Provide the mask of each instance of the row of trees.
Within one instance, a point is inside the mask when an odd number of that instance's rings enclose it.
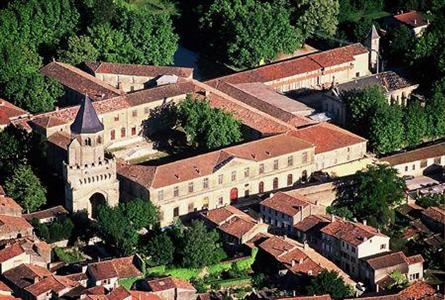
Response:
[[[371,148],[375,153],[382,154],[389,153],[405,147],[413,147],[427,140],[433,140],[445,136],[445,101],[444,87],[440,86],[436,86],[433,94],[423,107],[419,101],[411,99],[406,107],[395,105],[390,105],[387,98],[381,88],[375,86],[360,91],[354,90],[349,92],[344,95],[345,102],[349,111],[348,116],[348,123],[349,129],[369,139]]]
[[[170,64],[177,47],[178,37],[174,32],[170,15],[165,13],[153,14],[143,7],[135,7],[122,0],[117,1],[109,0],[33,0],[27,1],[13,0],[4,8],[0,10],[0,58],[0,95],[17,105],[34,113],[52,110],[55,102],[62,94],[62,87],[56,82],[41,75],[39,69],[53,57],[75,65],[86,60],[104,60],[114,62],[161,64]]]

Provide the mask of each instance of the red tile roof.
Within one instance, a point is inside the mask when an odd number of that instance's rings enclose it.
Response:
[[[179,278],[171,277],[167,277],[165,278],[161,278],[147,281],[147,284],[151,290],[151,291],[155,292],[166,291],[164,290],[175,289],[184,289],[192,291],[196,291],[196,290],[191,283],[185,280]]]
[[[412,162],[425,159],[439,157],[445,155],[445,143],[439,143],[439,144],[428,146],[413,150],[381,158],[380,160],[388,162],[392,166]]]
[[[0,192],[0,208],[7,208],[16,210],[21,211],[22,209],[22,207],[15,201],[11,198],[1,194]]]
[[[423,255],[417,254],[419,255],[415,255],[408,257],[407,258],[408,264],[412,264],[423,263],[424,261],[423,257],[421,256]]]
[[[366,259],[367,264],[372,268],[372,269],[377,270],[384,268],[392,267],[397,265],[402,264],[408,265],[409,263],[408,259],[402,251],[398,251],[400,252],[387,253],[375,255],[370,258]]]
[[[158,188],[210,175],[227,163],[233,159],[237,158],[255,161],[261,161],[284,155],[306,149],[310,149],[312,145],[298,138],[285,134],[280,134],[223,149],[162,165],[153,167],[154,166],[133,165],[122,163],[118,164],[118,172],[120,176],[126,177],[146,187]]]
[[[29,113],[22,109],[3,99],[0,99],[0,126],[3,125],[7,125],[9,124],[11,120],[19,118],[25,116],[29,115]]]
[[[141,271],[133,264],[134,256],[128,256],[99,262],[88,265],[88,272],[97,280],[109,279],[114,278],[119,278],[119,279],[139,276],[142,275]]]
[[[35,218],[36,219],[41,219],[58,217],[62,215],[66,215],[69,213],[68,212],[63,206],[59,205],[51,208],[46,209],[23,215],[23,216],[26,220],[30,222],[31,221]]]
[[[163,100],[166,98],[189,94],[201,89],[196,85],[194,81],[189,80],[185,80],[180,82],[173,84],[164,85],[148,89],[141,90],[131,93],[126,96],[128,102],[130,106],[134,106],[154,101]]]
[[[304,207],[310,205],[309,200],[305,196],[296,194],[291,195],[281,192],[276,193],[272,195],[274,196],[268,198],[264,200],[260,203],[261,205],[282,213],[292,217],[299,213]]]
[[[316,275],[324,269],[318,264],[314,261],[306,254],[292,241],[283,239],[276,236],[272,236],[259,244],[259,248],[268,253],[273,257],[285,267],[294,273],[302,273],[310,275]]]
[[[46,293],[51,292],[57,293],[65,289],[74,288],[80,284],[67,278],[62,276],[57,276],[53,275],[42,279],[31,285],[26,287],[25,290],[32,295],[36,297]]]
[[[6,247],[5,248],[0,250],[0,263],[3,263],[25,252],[23,248],[21,247],[20,243],[15,243],[10,246]]]
[[[85,64],[91,71],[95,73],[112,74],[118,74],[134,76],[153,77],[157,77],[163,75],[176,75],[180,77],[191,78],[193,74],[193,68],[169,66],[137,65],[139,64],[126,64],[103,62],[86,62]]]
[[[329,123],[320,123],[315,125],[310,126],[292,131],[293,135],[311,143],[315,145],[315,154],[327,152],[365,142],[367,140],[363,138],[339,127]]]
[[[94,101],[116,97],[123,94],[123,92],[107,84],[103,81],[71,65],[59,62],[52,62],[41,68],[41,73],[58,81],[63,85],[82,94],[87,93]]]
[[[132,299],[132,297],[129,291],[128,291],[122,286],[120,286],[115,288],[105,297],[109,300],[117,300]]]
[[[325,294],[327,295],[313,296],[304,296],[288,297],[284,297],[272,298],[275,300],[330,300],[332,299],[329,294]]]
[[[316,227],[319,227],[327,225],[331,221],[331,217],[322,215],[311,215],[294,225],[294,228],[302,232],[306,232]]]
[[[0,234],[7,234],[15,232],[22,231],[32,230],[33,227],[23,218],[21,217],[10,216],[4,215],[0,215]]]
[[[8,270],[2,274],[7,281],[9,283],[13,284],[19,288],[24,288],[34,283],[36,279],[41,279],[48,276],[53,275],[48,270],[42,267],[36,265],[28,264],[22,264],[12,269]]]
[[[395,19],[405,24],[414,28],[424,26],[428,24],[427,20],[423,17],[422,13],[415,11],[410,11],[405,13],[399,14],[394,16]]]
[[[386,237],[386,236],[373,227],[365,225],[360,223],[347,221],[340,219],[336,218],[334,222],[329,223],[328,225],[321,229],[321,232],[327,235],[329,235],[346,242],[352,245],[357,246],[364,242],[366,238],[367,240],[375,236],[379,236]]]
[[[346,63],[354,61],[354,56],[367,53],[368,51],[362,44],[354,44],[308,55],[309,56],[295,58],[284,61],[266,65],[253,69],[218,78],[207,82],[209,85],[216,86],[217,82],[222,80],[233,84],[251,82],[271,82],[275,80],[286,78],[310,72],[321,73],[322,68]]]
[[[0,291],[7,292],[12,292],[12,289],[7,286],[3,281],[0,281]]]
[[[442,224],[445,224],[445,210],[438,207],[430,207],[420,212],[424,215],[428,217],[433,220]]]
[[[441,299],[433,296],[438,295],[437,291],[433,288],[427,283],[423,281],[416,281],[409,286],[398,293],[390,295],[381,295],[366,297],[362,297],[358,299],[362,300],[404,300],[437,299]],[[358,298],[351,298],[347,300],[357,299]]]
[[[132,300],[161,300],[161,298],[151,292],[141,291],[134,290],[130,290],[130,293],[132,297]]]

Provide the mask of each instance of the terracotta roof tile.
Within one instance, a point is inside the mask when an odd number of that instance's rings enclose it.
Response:
[[[3,263],[21,254],[25,253],[24,249],[23,249],[19,243],[15,243],[10,246],[6,247],[5,248],[0,250],[0,263]]]
[[[25,219],[21,217],[2,215],[0,215],[0,233],[3,234],[8,234],[12,232],[23,231],[29,230],[33,228]]]
[[[32,295],[36,297],[49,292],[53,292],[57,293],[65,289],[73,288],[79,285],[78,283],[62,276],[57,276],[53,275],[42,279],[24,289]]]
[[[288,297],[284,297],[274,298],[274,300],[331,300],[332,298],[327,294],[328,295],[310,296],[304,296]]]
[[[354,145],[359,143],[366,142],[366,139],[352,133],[332,124],[326,123],[321,123],[314,125],[292,131],[293,135],[302,139],[315,145],[315,154],[322,153],[332,151],[337,149],[346,147]]]
[[[11,120],[15,119],[29,115],[30,114],[26,111],[22,109],[3,99],[0,99],[0,125],[5,125],[9,124]]]
[[[128,103],[132,106],[140,105],[141,104],[159,100],[163,100],[166,98],[192,93],[199,90],[199,89],[194,82],[194,81],[188,80],[172,84],[164,85],[157,87],[142,90],[131,93],[127,95]]]
[[[424,260],[421,254],[417,254],[419,255],[415,255],[407,257],[408,263],[408,264],[412,265],[411,264],[423,263],[424,261]]]
[[[142,275],[142,273],[136,267],[133,262],[135,256],[128,256],[130,257],[125,257],[108,260],[95,263],[88,265],[88,271],[96,280],[100,280],[114,278],[125,278],[134,277]]]
[[[319,215],[312,215],[305,218],[301,221],[294,225],[294,228],[302,232],[307,232],[315,228],[319,230],[323,227],[330,223],[331,219],[329,216]]]
[[[63,206],[59,205],[59,206],[52,207],[47,209],[38,211],[31,213],[23,215],[23,216],[26,220],[30,222],[31,221],[35,218],[38,219],[42,219],[54,217],[58,217],[62,215],[66,215],[69,213],[68,212]]]
[[[52,275],[48,270],[42,267],[36,265],[28,264],[22,264],[1,274],[8,282],[13,284],[19,288],[25,288],[33,284],[36,279],[41,279],[48,276]]]
[[[413,150],[389,156],[383,157],[379,160],[388,162],[392,166],[416,161],[430,158],[439,157],[445,155],[445,143],[439,143],[439,144],[428,146]]]
[[[161,278],[147,281],[147,284],[151,290],[151,291],[155,292],[166,291],[164,290],[175,289],[184,289],[193,291],[197,291],[196,290],[191,283],[185,280],[179,278],[171,277],[167,277],[165,278]]]
[[[392,267],[397,265],[402,264],[408,265],[409,263],[408,259],[402,251],[398,251],[400,252],[386,253],[382,254],[378,254],[366,259],[367,264],[372,268],[372,269],[377,270],[384,268]]]
[[[0,291],[5,292],[12,292],[12,289],[8,286],[2,281],[0,281]]]
[[[3,196],[1,192],[0,195],[0,208],[7,208],[16,210],[21,211],[22,209],[22,207],[13,199],[4,195]],[[1,188],[0,188],[1,191],[3,189]]]
[[[204,154],[154,167],[150,166],[123,164],[118,164],[118,172],[120,176],[126,177],[146,187],[158,188],[210,175],[221,167],[227,162],[235,158],[245,159],[253,161],[260,161],[306,149],[310,149],[312,145],[298,138],[285,134],[273,136],[234,146]],[[227,160],[221,163],[219,159],[222,152],[230,154]]]
[[[130,290],[130,293],[132,297],[132,300],[161,300],[161,298],[151,292],[141,291],[134,290]]]
[[[123,92],[107,84],[101,80],[71,65],[59,62],[51,62],[43,67],[41,71],[44,75],[52,78],[58,81],[63,85],[81,94],[87,93],[94,101],[116,97],[123,94]]]
[[[424,215],[430,218],[431,219],[436,221],[442,224],[445,224],[445,210],[438,207],[430,207],[420,212]]]
[[[272,195],[274,196],[268,198],[264,200],[260,203],[261,205],[282,213],[292,217],[299,213],[304,207],[310,205],[307,198],[304,196],[295,194],[291,195],[281,192],[276,193]]]
[[[359,245],[365,241],[365,239],[369,239],[375,236],[381,236],[386,237],[386,236],[373,227],[369,226],[359,223],[347,221],[342,220],[337,218],[335,221],[330,223],[320,230],[323,234],[329,235],[355,246]]]
[[[409,26],[414,27],[418,27],[423,26],[428,24],[427,20],[426,20],[420,12],[414,11],[410,11],[405,13],[399,14],[394,16],[395,19]]]
[[[157,77],[163,75],[175,75],[186,78],[191,78],[193,74],[193,68],[169,66],[137,65],[139,64],[126,64],[103,62],[86,62],[85,64],[91,71],[95,73],[112,74],[118,74],[134,76],[153,77]]]
[[[132,297],[129,291],[128,291],[122,286],[120,286],[115,288],[107,295],[107,299],[110,300],[118,300],[131,299]]]

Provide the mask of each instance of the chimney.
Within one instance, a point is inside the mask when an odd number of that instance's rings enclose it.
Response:
[[[309,246],[307,240],[305,240],[303,246],[303,250],[306,250],[304,251],[309,250]]]
[[[204,96],[206,97],[210,96],[210,91],[208,90],[204,90]]]
[[[294,267],[295,265],[295,260],[292,260],[291,262],[291,266]]]
[[[302,264],[304,261],[304,259],[302,258],[299,259],[299,264]]]
[[[362,222],[364,226],[365,225],[366,227],[367,223],[367,220],[365,218]]]
[[[414,25],[417,25],[417,19],[414,19]]]
[[[331,222],[335,222],[335,216],[333,213],[331,216]]]

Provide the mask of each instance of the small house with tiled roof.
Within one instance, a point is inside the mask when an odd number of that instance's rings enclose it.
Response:
[[[416,37],[420,37],[429,25],[429,21],[421,12],[412,10],[412,11],[398,13],[392,17],[400,24],[407,26],[412,29],[413,33]]]
[[[332,216],[315,214],[306,217],[301,221],[293,225],[293,234],[299,242],[306,242],[313,248],[320,252],[322,248],[322,238],[321,229],[332,221]]]
[[[28,117],[30,114],[26,111],[22,109],[3,99],[0,99],[0,131],[1,131],[14,121]]]
[[[47,209],[41,210],[27,214],[24,214],[23,217],[29,222],[36,220],[40,223],[50,223],[55,221],[56,220],[61,220],[67,216],[68,212],[63,206],[59,205],[58,206],[52,207]]]
[[[18,266],[8,270],[1,275],[5,283],[13,290],[16,295],[21,296],[25,295],[25,289],[30,286],[42,280],[47,277],[52,276],[52,273],[45,268],[36,265],[30,264],[22,264]]]
[[[424,260],[421,255],[415,255],[407,257],[402,251],[396,252],[378,254],[368,257],[362,258],[360,264],[360,279],[373,290],[380,292],[389,288],[388,284],[392,281],[390,276],[393,272],[397,271],[404,275],[409,282],[423,279],[423,264]]]
[[[31,224],[30,224],[22,217],[13,216],[5,215],[0,215],[0,240],[8,240],[22,237],[31,236],[33,232],[33,228]]]
[[[201,213],[201,216],[208,225],[219,230],[222,235],[222,237],[228,245],[237,246],[245,243],[259,233],[266,233],[268,229],[268,225],[256,220],[247,214],[231,205],[229,205],[222,207],[207,211]]]
[[[15,200],[10,197],[3,195],[0,194],[0,215],[6,215],[10,216],[21,217],[22,215],[22,208]]]
[[[429,207],[421,212],[421,219],[426,225],[429,228],[433,231],[439,233],[444,233],[445,231],[445,211],[443,208],[439,207]]]
[[[356,278],[359,276],[359,259],[369,256],[389,252],[389,242],[390,238],[382,233],[376,228],[367,225],[365,221],[361,223],[349,221],[334,217],[332,221],[321,229],[322,239],[322,254],[336,263],[347,273]]]
[[[166,277],[162,278],[147,280],[143,281],[142,285],[146,290],[151,292],[162,300],[195,300],[197,297],[196,290],[191,283],[183,279],[178,278],[174,277]]]

